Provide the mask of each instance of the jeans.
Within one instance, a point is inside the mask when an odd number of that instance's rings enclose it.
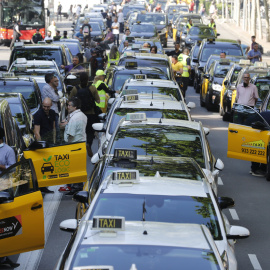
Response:
[[[119,34],[114,34],[115,40],[114,41],[114,46],[116,41],[117,41],[117,46],[119,46]]]

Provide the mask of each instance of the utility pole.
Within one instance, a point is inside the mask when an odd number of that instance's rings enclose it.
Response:
[[[258,35],[261,40],[262,38],[262,23],[260,9],[260,5],[259,0],[256,0],[257,17],[257,21],[256,19],[255,23],[258,22],[259,29],[258,32],[259,32]],[[255,26],[256,28],[256,25]]]
[[[269,6],[267,0],[263,0],[265,9],[265,22],[266,26],[265,24],[266,32],[266,41],[269,42],[270,42],[270,38],[269,23],[269,15],[268,10]]]

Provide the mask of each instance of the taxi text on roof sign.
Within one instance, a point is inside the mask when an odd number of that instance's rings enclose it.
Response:
[[[137,170],[132,170],[124,171],[126,170],[122,170],[120,171],[114,171],[112,175],[112,179],[115,181],[126,182],[138,182],[139,180],[139,171]]]
[[[114,152],[114,158],[121,159],[137,159],[137,150],[121,149],[115,149]]]
[[[137,80],[146,80],[147,79],[147,75],[145,74],[134,74],[134,78]]]
[[[127,113],[126,116],[126,121],[136,122],[137,121],[146,121],[147,119],[146,114],[144,113]]]
[[[106,216],[94,216],[93,219],[93,223],[92,228],[93,230],[108,231],[121,231],[125,229],[125,217]]]
[[[135,102],[139,100],[139,95],[138,94],[136,95],[124,95],[123,100],[125,102]]]
[[[133,61],[128,61],[125,63],[125,67],[128,68],[134,68],[138,67],[138,63]]]

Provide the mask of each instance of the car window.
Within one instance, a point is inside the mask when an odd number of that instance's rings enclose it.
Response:
[[[11,111],[12,115],[15,119],[18,125],[23,125],[25,124],[27,120],[25,115],[21,104],[17,103],[18,104],[13,103],[9,103],[9,104]]]
[[[111,194],[106,192],[100,194],[96,203],[95,204],[90,216],[90,220],[95,216],[124,216],[127,221],[141,221],[143,213],[146,221],[176,223],[188,223],[203,224],[208,227],[215,240],[220,240],[222,238],[216,214],[211,198],[203,197],[179,196],[160,195],[136,194]]]
[[[204,157],[202,143],[199,131],[185,127],[171,126],[159,126],[150,124],[148,125],[141,125],[120,127],[115,137],[110,150],[110,154],[114,154],[114,149],[119,148],[123,148],[123,146],[128,149],[136,149],[139,155],[167,156],[184,157],[190,157],[195,159],[201,167],[205,167]],[[148,137],[150,133],[152,137]]]
[[[120,120],[124,118],[125,117],[127,113],[145,113],[147,118],[158,118],[173,119],[184,120],[188,120],[188,116],[186,111],[182,110],[178,110],[162,109],[164,110],[156,109],[147,109],[123,108],[119,108],[115,110],[113,115],[112,118],[110,126],[109,133],[112,134],[116,128]],[[150,100],[149,103],[151,102]]]
[[[214,71],[214,76],[220,78],[225,78],[226,75],[230,68],[230,65],[216,65],[215,72]]]
[[[242,68],[240,66],[239,68],[235,68],[231,77],[230,83],[231,82],[233,84],[235,84],[238,78],[239,72],[240,72]]]
[[[257,122],[257,121],[265,123],[268,126],[263,117],[257,112],[253,109],[251,107],[239,104],[236,104],[234,105],[232,123],[233,123],[246,126],[252,126],[252,123]]]
[[[140,33],[141,32],[154,33],[155,31],[155,26],[153,25],[149,25],[146,24],[142,25],[133,25],[131,29],[131,33],[134,32]]]
[[[256,86],[258,90],[259,98],[260,100],[264,100],[266,97],[270,89],[270,81],[266,80],[265,81],[261,80],[256,82]]]
[[[200,60],[203,62],[207,62],[208,58],[213,54],[220,54],[220,53],[225,51],[226,55],[241,56],[243,55],[242,51],[240,47],[238,48],[219,48],[216,46],[212,46],[210,47],[204,47],[202,51]]]

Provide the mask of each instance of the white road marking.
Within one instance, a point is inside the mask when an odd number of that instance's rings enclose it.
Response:
[[[59,186],[54,186],[49,189],[54,191],[54,194],[46,194],[43,200],[44,218],[45,242],[45,246],[49,236],[51,228],[57,212],[63,194],[59,192],[58,191]],[[40,249],[40,250],[33,251],[20,254],[20,255],[17,262],[21,265],[15,269],[19,270],[34,270],[38,269],[38,268],[44,249]]]
[[[238,214],[237,213],[235,209],[229,209],[231,215],[234,220],[239,220]]]
[[[224,185],[222,180],[221,177],[218,177],[218,185]]]
[[[256,255],[254,254],[248,254],[249,258],[254,269],[255,270],[262,270],[261,266],[258,260]]]

